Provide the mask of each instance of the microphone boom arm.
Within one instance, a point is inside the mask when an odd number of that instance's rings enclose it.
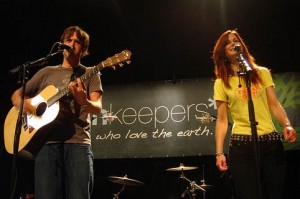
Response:
[[[57,54],[63,52],[60,50],[58,51],[53,53],[34,61],[30,62],[28,62],[22,65],[23,66],[18,66],[15,68],[9,71],[12,75],[13,74],[20,71],[21,70],[23,70],[23,68],[27,68],[26,69],[36,66],[40,66],[44,65],[48,63],[49,58]]]

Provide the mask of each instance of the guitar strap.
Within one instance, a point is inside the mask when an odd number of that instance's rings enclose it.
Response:
[[[85,127],[87,124],[88,123],[79,119],[80,111],[80,105],[75,101],[73,96],[69,93],[67,95],[63,97],[60,101],[61,102],[60,107],[60,113],[61,113],[66,114],[66,112],[70,113],[69,114],[68,117],[73,119],[73,122],[77,124],[82,127]],[[75,68],[73,68],[73,72],[70,76],[69,82],[73,82],[77,80],[75,79],[78,78],[82,76],[86,71],[86,67],[81,64],[80,64]],[[74,113],[71,109],[71,104],[73,104],[74,108]],[[64,108],[66,111],[65,113],[63,113],[63,112]]]
[[[81,77],[86,71],[86,67],[81,64],[79,64],[78,67],[77,67],[73,69],[73,73],[70,77],[70,82],[73,81],[77,80],[75,79]],[[74,102],[74,106],[75,112],[74,117],[75,115],[74,120],[75,120],[74,122],[80,126],[83,127],[85,127],[87,124],[88,123],[79,119],[80,109],[80,105],[76,103],[75,99]]]
[[[83,75],[86,71],[86,67],[81,64],[80,64],[75,68],[73,68],[73,72],[70,76],[69,84],[71,82],[73,82],[78,78]],[[68,94],[67,95],[63,97],[61,101],[67,103],[65,104],[70,104],[70,103],[73,99],[73,97],[70,93]]]
[[[86,67],[81,64],[80,64],[75,68],[73,68],[73,73],[70,77],[70,82],[77,80],[75,79],[83,75],[86,71]]]

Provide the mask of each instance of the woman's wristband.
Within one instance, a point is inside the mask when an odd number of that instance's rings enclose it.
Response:
[[[288,121],[287,123],[285,123],[284,127],[291,127],[291,125]]]
[[[214,155],[216,155],[216,157],[218,157],[225,154],[223,153],[225,152],[218,152]]]

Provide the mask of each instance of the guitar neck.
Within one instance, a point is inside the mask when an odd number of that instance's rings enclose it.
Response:
[[[48,107],[55,103],[70,92],[70,90],[68,86],[58,91],[59,92],[47,100]],[[90,78],[104,68],[104,67],[102,62],[97,65],[91,70],[90,70],[84,74],[80,77],[79,77],[83,83],[84,82]]]
[[[106,67],[110,67],[115,68],[116,65],[120,65],[122,68],[123,62],[125,62],[129,63],[130,58],[131,56],[131,52],[128,50],[123,50],[123,51],[113,56],[108,58],[104,61],[101,62],[92,69],[87,72],[80,77],[79,77],[83,83],[84,82],[100,71],[104,68]],[[64,96],[68,94],[70,91],[68,86],[59,91],[53,96],[49,99],[47,101],[48,106],[50,106],[55,103]]]

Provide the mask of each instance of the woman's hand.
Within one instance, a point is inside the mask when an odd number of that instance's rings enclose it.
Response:
[[[216,165],[220,172],[221,171],[226,171],[228,169],[226,161],[226,158],[224,154],[220,155],[217,155],[216,158]]]

